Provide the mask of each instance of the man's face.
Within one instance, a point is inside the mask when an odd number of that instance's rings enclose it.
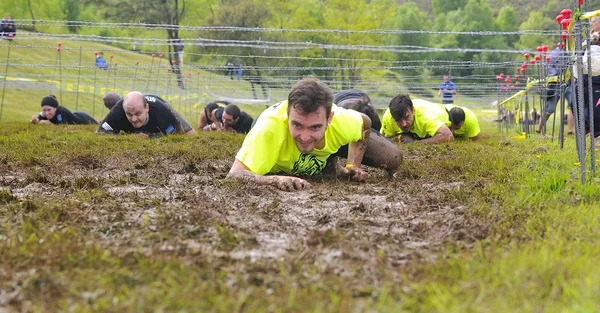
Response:
[[[139,128],[143,126],[146,121],[148,117],[148,113],[149,107],[142,101],[131,101],[125,104],[124,102],[123,108],[125,112],[127,118],[134,128]]]
[[[227,127],[234,127],[239,119],[239,117],[235,119],[234,120],[233,116],[228,114],[224,111],[222,115],[222,121],[223,125]]]
[[[464,123],[464,121],[458,124],[452,124],[450,128],[451,131],[454,132],[460,129]]]
[[[444,82],[448,82],[449,81],[449,77],[448,76],[444,76],[443,79]]]
[[[324,138],[326,128],[328,123],[333,116],[333,111],[328,118],[326,114],[326,110],[324,106],[320,106],[317,111],[309,114],[305,114],[291,106],[289,107],[288,124],[291,136],[293,137],[296,145],[302,153],[309,153],[315,149]]]
[[[51,120],[56,114],[56,112],[57,108],[51,106],[45,105],[46,106],[42,106],[42,110],[43,114],[46,118],[46,119]]]
[[[397,126],[404,132],[409,132],[411,129],[413,125],[414,121],[414,111],[410,110],[408,110],[404,117],[396,121]]]
[[[590,26],[591,31],[600,32],[600,19],[598,18],[592,18]]]

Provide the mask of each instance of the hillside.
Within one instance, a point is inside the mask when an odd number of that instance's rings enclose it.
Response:
[[[518,0],[487,0],[494,12],[495,16],[503,6],[510,6],[514,7],[518,18],[519,24],[527,19],[529,12],[536,10],[542,11],[544,14],[553,19],[562,9],[567,8],[572,9],[573,5],[573,1],[568,1],[564,0],[560,1],[556,0],[533,0],[527,1],[524,6],[524,1]],[[407,2],[414,2],[422,10],[433,16],[432,7],[432,1],[430,0],[419,1],[411,0],[397,0],[398,4],[403,4]],[[589,10],[594,10],[600,8],[600,0],[589,0],[588,4]]]

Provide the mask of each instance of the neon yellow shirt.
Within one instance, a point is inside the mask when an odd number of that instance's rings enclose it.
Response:
[[[414,111],[414,121],[410,131],[422,139],[434,136],[443,125],[449,126],[451,125],[447,111],[439,105],[422,99],[412,99]],[[392,137],[402,133],[402,129],[397,125],[391,114],[389,109],[387,109],[384,114],[382,120],[382,127],[380,132],[386,137]]]
[[[463,124],[460,129],[454,131],[453,133],[455,137],[464,137],[469,138],[476,137],[480,133],[480,129],[477,117],[471,110],[465,107],[459,107],[464,110],[465,115],[465,119]],[[449,111],[454,107],[458,106],[451,104],[445,104],[445,108]]]
[[[360,113],[352,110],[347,110],[333,105],[332,111],[334,115],[330,124],[325,131],[325,146],[321,149],[315,149],[311,152],[304,154],[297,147],[289,129],[287,109],[288,104],[287,100],[271,106],[262,113],[256,124],[247,135],[235,158],[241,162],[254,173],[261,175],[269,173],[274,174],[282,172],[298,176],[311,176],[319,173],[323,170],[330,155],[336,153],[340,147],[350,143],[360,141],[362,137],[363,120]]]

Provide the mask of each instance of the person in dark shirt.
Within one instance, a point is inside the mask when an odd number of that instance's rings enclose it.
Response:
[[[109,92],[103,97],[103,101],[105,106],[108,110],[110,110],[115,106],[118,101],[122,99],[120,95],[117,93],[113,92]]]
[[[163,135],[172,134],[176,133],[190,135],[195,135],[196,133],[189,123],[178,114],[174,110],[167,102],[157,96],[149,95],[144,96],[141,92],[134,91],[129,93],[114,106],[97,129],[97,133],[104,134],[118,134],[122,131],[125,133],[134,133],[142,137],[159,137]]]
[[[50,95],[43,98],[41,103],[42,111],[37,115],[33,115],[31,119],[31,123],[35,124],[39,123],[44,124],[97,124],[96,120],[88,114],[84,112],[72,112],[66,108],[60,105],[54,95]]]
[[[215,130],[220,131],[234,131],[238,133],[248,133],[252,126],[254,119],[249,115],[245,112],[241,111],[237,105],[231,104],[223,108],[218,108],[214,114],[217,120],[222,123],[213,123],[215,126]]]
[[[16,27],[11,15],[9,14],[4,19],[0,20],[0,38],[6,38],[10,40],[15,36],[16,36]]]
[[[212,125],[216,120],[213,115],[213,112],[220,107],[223,108],[230,104],[228,101],[216,101],[208,103],[203,110],[200,115],[198,123],[198,128],[201,132],[203,130],[207,131],[212,130]]]

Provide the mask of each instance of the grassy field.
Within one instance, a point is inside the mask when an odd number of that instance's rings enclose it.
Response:
[[[0,133],[0,312],[498,312],[590,312],[599,311],[600,271],[595,267],[600,253],[598,175],[588,175],[589,183],[581,184],[574,137],[568,136],[562,151],[555,140],[537,134],[525,139],[514,131],[497,133],[494,109],[479,107],[477,111],[485,138],[478,142],[457,141],[438,145],[402,145],[404,162],[395,178],[372,168],[366,183],[354,183],[331,174],[311,178],[312,189],[292,193],[224,179],[244,136],[232,134],[202,133],[195,137],[171,136],[147,141],[134,136],[96,136],[93,126],[28,125],[29,117],[39,111],[39,100],[50,91],[13,80],[5,91]],[[16,48],[11,53],[23,78],[41,80],[54,76],[52,67],[35,71],[31,68],[44,62]],[[99,92],[62,92],[62,102],[102,117]],[[199,105],[209,98],[177,96],[169,100],[176,109],[183,98],[181,112],[195,125]],[[150,62],[152,57],[114,51],[121,63]],[[226,77],[213,85],[249,92],[248,82],[232,83]],[[134,74],[131,67],[114,89],[127,90]],[[46,62],[54,62],[54,43],[45,42]],[[67,61],[79,56],[79,45],[63,42],[64,49],[75,47]],[[255,117],[264,106],[246,104],[243,108]],[[85,42],[88,53],[108,47]],[[79,75],[65,72],[66,85]],[[91,67],[85,84],[94,83]]]
[[[459,141],[434,146],[404,145],[405,161],[396,178],[371,168],[365,184],[350,183],[336,176],[317,176],[308,191],[290,193],[224,179],[243,136],[208,132],[192,138],[176,136],[146,141],[134,136],[96,137],[91,126],[30,125],[23,122],[4,122],[0,134],[0,309],[4,312],[31,311],[106,311],[309,312],[583,312],[598,311],[600,272],[594,267],[600,252],[597,177],[589,184],[580,184],[573,137],[568,137],[563,150],[539,135],[524,140],[515,133],[497,135],[490,111],[478,111],[486,139],[477,143]]]

